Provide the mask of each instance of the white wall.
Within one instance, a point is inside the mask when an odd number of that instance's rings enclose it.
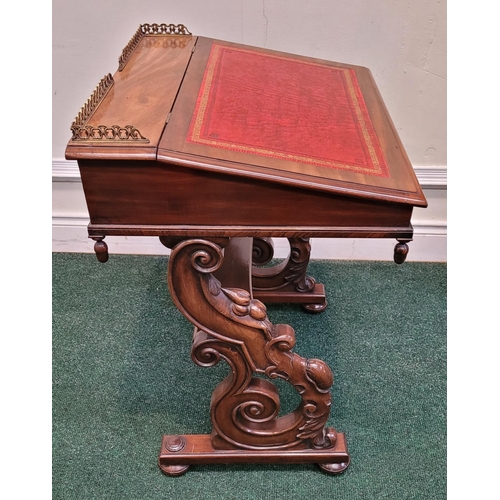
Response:
[[[213,0],[85,1],[53,0],[53,141],[52,145],[53,191],[53,251],[92,251],[92,243],[87,241],[85,228],[88,217],[75,163],[64,161],[64,151],[70,136],[70,124],[101,78],[108,73],[115,73],[122,50],[141,23],[183,23],[194,34],[314,57],[370,67],[428,199],[430,208],[416,210],[413,219],[415,234],[408,260],[446,260],[447,215],[446,210],[447,165],[446,156],[446,2],[438,0],[422,0],[418,2],[354,0],[347,2],[327,0]],[[392,259],[393,240],[318,240],[313,246],[313,258]],[[110,252],[163,253],[167,251],[156,240],[144,238],[109,238]]]

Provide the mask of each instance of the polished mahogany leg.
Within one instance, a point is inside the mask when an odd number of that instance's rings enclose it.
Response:
[[[213,432],[208,435],[164,435],[158,460],[162,472],[173,476],[182,474],[193,464],[232,463],[316,463],[327,473],[340,473],[349,465],[349,455],[343,434],[325,426],[330,412],[333,375],[327,364],[317,359],[306,359],[294,353],[295,333],[289,325],[271,324],[264,303],[253,298],[250,283],[252,238],[221,239],[215,240],[187,239],[176,244],[172,250],[169,261],[168,282],[173,301],[186,318],[195,326],[191,355],[194,362],[203,367],[215,366],[221,359],[228,363],[231,373],[216,387],[212,396],[210,409]],[[278,378],[285,380],[295,388],[300,396],[300,402],[295,410],[279,417],[280,403],[278,392],[272,380]],[[244,267],[237,272],[230,271],[233,264]],[[245,288],[236,285],[247,280]],[[227,258],[231,264],[223,263]]]
[[[252,284],[254,296],[266,303],[299,303],[305,311],[313,313],[323,312],[327,305],[324,286],[316,282],[311,276],[307,275],[307,268],[310,258],[311,249],[309,238],[288,238],[290,246],[290,253],[287,259],[273,267],[259,267],[268,263],[273,258],[273,249],[272,240],[268,238],[253,238],[253,255]]]

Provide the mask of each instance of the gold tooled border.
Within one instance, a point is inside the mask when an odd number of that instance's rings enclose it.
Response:
[[[270,149],[258,148],[250,146],[237,146],[229,142],[206,139],[201,136],[202,125],[204,121],[215,72],[221,52],[226,49],[255,55],[255,51],[213,44],[200,90],[197,105],[198,111],[191,124],[187,139],[191,142],[247,153],[311,164],[324,167],[335,168],[359,173],[389,177],[390,175],[387,167],[383,168],[380,163],[367,126],[351,74],[353,70],[307,61],[300,61],[304,64],[337,70],[342,72],[348,89],[348,95],[356,112],[357,119],[374,168],[360,167],[355,165],[332,161],[323,161],[319,159],[295,154],[289,154]],[[269,54],[264,56],[282,60],[291,60],[291,58]]]

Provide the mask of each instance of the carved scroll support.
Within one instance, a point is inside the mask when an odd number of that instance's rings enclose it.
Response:
[[[266,303],[299,303],[306,312],[319,313],[326,309],[327,304],[324,286],[307,274],[307,268],[309,263],[311,250],[309,238],[288,238],[290,246],[290,252],[287,259],[273,267],[259,267],[268,263],[273,258],[273,247],[272,240],[268,238],[254,238],[252,279],[254,296]]]
[[[306,359],[293,352],[295,344],[295,332],[289,325],[275,325],[268,319],[265,304],[253,298],[250,290],[225,286],[214,276],[226,276],[226,272],[218,275],[224,260],[231,255],[230,248],[240,248],[250,264],[251,238],[233,238],[231,242],[220,239],[216,242],[202,239],[188,239],[178,242],[172,250],[169,261],[168,279],[171,296],[177,307],[195,327],[192,349],[192,360],[203,368],[213,366],[223,360],[229,365],[230,371],[226,378],[216,387],[212,396],[210,410],[213,432],[209,435],[164,436],[159,457],[159,466],[167,475],[181,475],[191,464],[224,463],[269,463],[273,462],[316,463],[326,472],[335,473],[343,471],[350,463],[344,436],[333,429],[325,427],[330,412],[333,375],[327,364],[317,359]],[[280,415],[280,401],[277,389],[272,381],[277,378],[285,380],[295,388],[301,398],[296,410],[284,415]],[[163,240],[164,244],[174,244],[173,240]]]

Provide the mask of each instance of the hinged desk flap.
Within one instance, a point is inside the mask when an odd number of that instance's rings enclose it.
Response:
[[[158,159],[193,168],[217,169],[233,175],[256,177],[344,194],[425,206],[426,202],[413,170],[369,70],[363,67],[326,61],[200,37],[175,104],[169,122],[159,144]]]

